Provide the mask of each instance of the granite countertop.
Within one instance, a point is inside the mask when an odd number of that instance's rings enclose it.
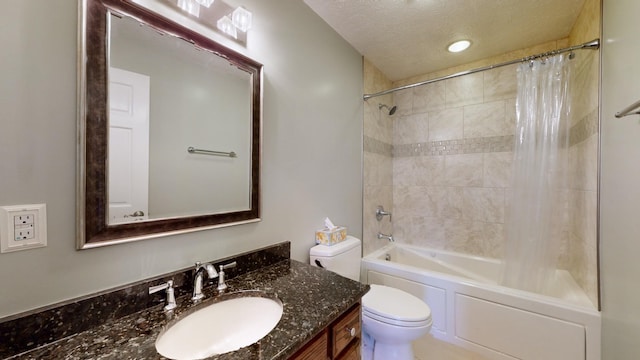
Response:
[[[208,358],[209,359],[286,359],[353,305],[368,291],[368,286],[340,276],[331,272],[293,260],[285,260],[276,264],[227,280],[228,287],[226,294],[248,290],[259,290],[278,297],[282,301],[284,310],[282,317],[275,329],[257,343],[233,352]],[[50,344],[10,358],[15,359],[165,359],[155,351],[155,340],[166,325],[174,320],[182,318],[196,309],[216,301],[217,292],[209,284],[204,290],[206,297],[201,303],[194,305],[188,295],[177,298],[178,308],[170,315],[165,314],[160,305],[132,314]],[[215,323],[211,326],[225,326]]]

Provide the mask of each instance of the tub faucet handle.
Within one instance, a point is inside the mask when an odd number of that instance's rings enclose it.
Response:
[[[381,221],[384,216],[389,216],[389,221],[392,221],[392,216],[391,212],[385,211],[383,206],[381,205],[379,205],[376,210],[375,215],[376,213],[376,219],[377,221]]]

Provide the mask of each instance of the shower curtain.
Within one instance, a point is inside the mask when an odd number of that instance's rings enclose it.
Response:
[[[568,216],[566,212],[566,185],[567,169],[569,97],[567,92],[570,69],[568,56],[558,55],[550,58],[522,63],[517,70],[518,86],[516,108],[517,113],[514,158],[505,226],[506,232],[505,257],[503,263],[502,284],[511,287],[539,293],[548,293],[554,281],[561,242],[561,235]]]

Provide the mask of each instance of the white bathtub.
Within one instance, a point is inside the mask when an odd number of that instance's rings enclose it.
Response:
[[[406,291],[424,300],[431,307],[433,322],[431,334],[435,337],[479,353],[490,359],[559,360],[599,360],[601,319],[598,311],[568,272],[559,270],[557,274],[558,281],[550,296],[513,289],[497,285],[501,263],[496,260],[450,252],[393,243],[363,258],[362,263],[362,278],[366,283],[392,286]]]

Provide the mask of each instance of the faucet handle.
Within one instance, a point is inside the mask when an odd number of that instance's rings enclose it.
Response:
[[[173,280],[168,280],[166,283],[150,287],[149,290],[149,295],[166,289],[166,301],[167,303],[164,308],[165,311],[171,311],[177,307],[175,299],[175,295],[173,285]]]
[[[237,264],[237,262],[235,261],[233,262],[228,264],[220,265],[219,267],[221,272],[222,272],[226,269],[235,268]]]
[[[237,263],[236,261],[233,262],[228,264],[220,265],[219,268],[219,272],[218,285],[217,290],[220,292],[224,291],[228,287],[225,282],[225,274],[224,270],[236,267]]]

